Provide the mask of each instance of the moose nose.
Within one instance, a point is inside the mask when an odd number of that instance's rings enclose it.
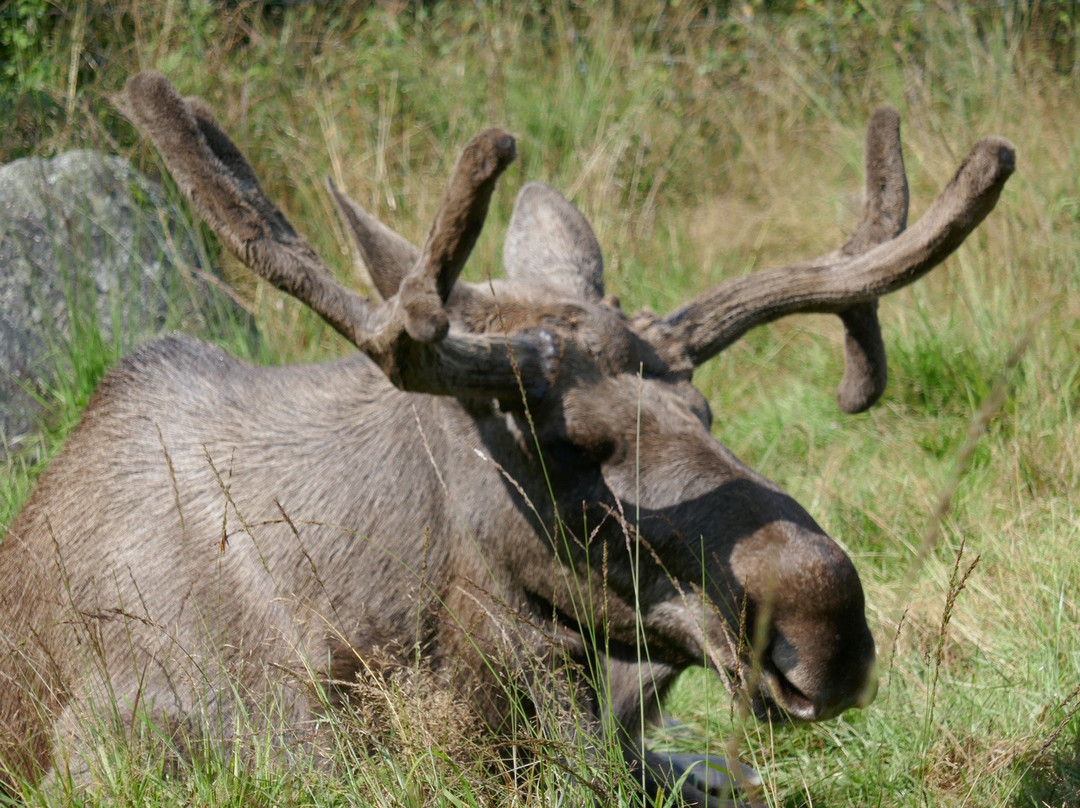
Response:
[[[840,676],[837,680],[844,683],[833,698],[822,704],[823,718],[835,716],[850,708],[863,708],[869,706],[876,698],[878,687],[877,664],[872,643],[862,657],[854,664],[849,676]]]
[[[823,720],[832,718],[851,708],[863,708],[871,704],[876,697],[878,686],[874,648],[870,645],[869,650],[852,660],[848,672],[839,672],[834,680],[835,686],[826,690],[819,699],[817,704],[819,713],[815,720]]]
[[[815,700],[798,687],[775,666],[766,666],[763,672],[763,676],[773,701],[791,718],[807,721],[819,720],[821,707]]]
[[[797,651],[781,637],[772,644],[763,662],[763,675],[772,697],[779,706],[793,718],[809,721],[826,720],[837,716],[849,708],[868,706],[876,696],[878,684],[875,661],[876,656],[872,640],[844,648],[834,655],[824,665],[814,664],[825,660],[800,659]]]
[[[825,720],[833,718],[851,708],[863,708],[869,705],[876,696],[878,683],[876,675],[871,675],[857,691],[840,695],[834,698],[823,699],[815,705],[817,713],[813,720]]]

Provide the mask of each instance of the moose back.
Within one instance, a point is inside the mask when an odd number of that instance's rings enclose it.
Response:
[[[913,281],[946,258],[991,210],[1015,163],[1011,144],[997,137],[980,140],[924,218],[906,229],[907,191],[895,109],[876,111],[867,132],[867,193],[863,217],[845,246],[808,262],[727,280],[668,315],[627,314],[605,293],[599,245],[582,213],[550,187],[529,183],[519,193],[504,247],[505,279],[478,286],[457,281],[484,221],[496,179],[516,154],[513,137],[489,129],[467,144],[426,241],[419,249],[330,186],[375,286],[370,301],[339,284],[259,187],[253,170],[199,100],[182,98],[160,74],[142,73],[128,81],[124,111],[156,145],[177,182],[225,246],[256,273],[314,309],[360,350],[356,356],[325,364],[257,369],[191,338],[175,337],[144,346],[110,373],[0,546],[0,759],[22,778],[47,772],[60,756],[77,769],[85,715],[105,703],[125,727],[133,710],[188,727],[229,726],[234,694],[249,709],[276,692],[284,725],[303,726],[312,714],[311,680],[345,688],[376,654],[424,664],[469,698],[494,732],[504,731],[512,709],[541,716],[560,704],[574,704],[574,723],[548,731],[581,736],[614,731],[648,791],[669,784],[705,756],[665,756],[647,750],[636,729],[683,669],[697,664],[713,668],[760,713],[823,720],[872,698],[875,651],[854,564],[798,503],[712,438],[710,405],[691,384],[693,370],[756,325],[796,312],[837,313],[845,326],[846,369],[837,400],[849,413],[869,407],[885,388],[886,368],[876,298]],[[687,802],[702,801],[714,783],[692,771],[682,787]]]

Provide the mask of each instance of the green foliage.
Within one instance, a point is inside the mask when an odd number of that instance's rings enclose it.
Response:
[[[32,482],[62,445],[64,439],[77,422],[90,397],[107,370],[119,357],[125,344],[121,335],[113,335],[118,339],[110,340],[102,332],[97,319],[96,295],[91,279],[74,274],[67,289],[68,335],[57,339],[50,352],[55,365],[54,380],[45,390],[31,391],[44,411],[42,432],[17,454],[0,458],[0,470],[7,472],[0,476],[0,528],[7,527],[31,491]]]
[[[55,21],[54,9],[51,0],[10,0],[0,10],[0,88],[5,89],[16,87],[22,90],[35,90],[43,85],[49,72],[45,64],[38,54],[50,35]]]

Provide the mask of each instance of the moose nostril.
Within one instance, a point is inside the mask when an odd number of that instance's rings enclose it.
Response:
[[[811,721],[818,719],[821,711],[816,701],[797,686],[774,664],[768,665],[764,673],[765,678],[776,704],[791,716],[802,720]]]

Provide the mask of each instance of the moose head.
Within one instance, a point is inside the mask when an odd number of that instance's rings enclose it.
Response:
[[[885,388],[886,363],[876,299],[915,280],[945,259],[992,209],[1015,164],[1012,146],[1000,137],[980,140],[926,215],[906,229],[908,198],[896,110],[882,107],[871,118],[866,140],[866,200],[861,220],[846,245],[811,261],[725,281],[668,315],[626,314],[604,288],[600,247],[583,214],[551,187],[529,183],[519,192],[503,250],[506,278],[475,285],[458,279],[481,230],[497,178],[515,157],[515,140],[503,129],[486,129],[465,147],[423,247],[418,248],[329,185],[371,278],[373,300],[342,286],[259,187],[255,173],[200,100],[182,98],[160,74],[143,72],[128,81],[124,111],[156,145],[179,186],[226,247],[258,275],[310,307],[360,350],[360,355],[325,366],[254,369],[198,342],[175,338],[142,349],[111,375],[0,549],[0,614],[19,636],[36,638],[8,656],[9,675],[0,680],[0,718],[22,734],[6,753],[47,761],[49,727],[24,718],[26,699],[4,691],[8,681],[35,680],[32,693],[62,693],[49,708],[62,715],[85,697],[78,687],[43,687],[41,677],[75,679],[75,639],[62,614],[101,614],[123,601],[140,614],[98,628],[112,691],[146,703],[184,704],[153,641],[131,642],[167,624],[178,647],[199,647],[215,620],[273,664],[295,654],[343,679],[360,668],[374,635],[420,651],[429,666],[446,670],[497,732],[507,724],[508,699],[572,701],[584,712],[575,731],[616,731],[649,790],[668,786],[701,759],[646,751],[635,728],[685,667],[712,667],[760,713],[824,720],[874,697],[874,646],[855,565],[799,504],[713,439],[710,405],[691,383],[694,370],[754,327],[793,313],[834,313],[845,325],[846,369],[836,397],[846,413],[871,407]],[[681,785],[687,802],[703,801],[716,779],[693,773]],[[222,511],[240,519],[225,553]],[[192,594],[221,609],[186,610],[179,601]],[[88,473],[107,451],[123,461],[108,471]],[[136,565],[122,549],[137,544],[154,563]]]

